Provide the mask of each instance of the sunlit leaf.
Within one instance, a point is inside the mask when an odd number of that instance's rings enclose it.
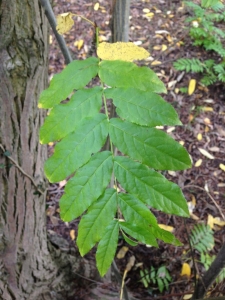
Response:
[[[191,79],[189,83],[188,90],[188,95],[192,95],[194,93],[196,86],[196,80],[195,79]]]
[[[181,272],[181,276],[185,276],[190,277],[191,273],[191,269],[189,264],[187,263],[183,263]]]
[[[201,152],[202,156],[203,155],[210,159],[213,159],[216,158],[204,149],[200,148],[197,149]]]
[[[56,30],[57,30],[59,34],[63,34],[69,31],[71,31],[70,30],[74,24],[74,20],[72,19],[73,15],[72,13],[68,12],[69,13],[64,13],[59,15],[56,17],[57,23]]]
[[[140,60],[145,59],[150,56],[150,53],[143,48],[141,47],[136,46],[134,43],[130,42],[121,42],[111,43],[104,42],[100,43],[97,49],[97,56],[103,60],[111,60],[109,61],[118,60],[127,61]]]

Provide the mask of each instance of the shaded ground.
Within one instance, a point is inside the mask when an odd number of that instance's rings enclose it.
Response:
[[[154,70],[165,84],[169,93],[163,97],[175,107],[184,126],[164,129],[176,139],[184,144],[193,159],[193,168],[180,172],[164,172],[167,178],[179,184],[189,202],[195,203],[192,218],[186,220],[174,216],[170,216],[154,211],[159,223],[174,227],[174,233],[183,243],[184,247],[175,247],[161,243],[159,249],[150,248],[140,245],[136,247],[130,246],[123,259],[115,259],[122,276],[129,258],[133,255],[136,259],[134,268],[128,273],[126,281],[127,285],[137,299],[183,299],[184,294],[192,294],[194,281],[193,265],[190,258],[190,253],[185,256],[185,251],[189,250],[188,239],[188,234],[196,223],[202,222],[207,223],[209,214],[213,216],[222,218],[225,213],[225,172],[220,168],[220,164],[224,164],[225,144],[225,90],[223,85],[216,84],[207,89],[199,84],[199,76],[195,74],[186,74],[176,71],[171,65],[176,59],[188,57],[209,58],[208,54],[203,50],[192,46],[184,26],[184,20],[189,13],[181,8],[181,1],[147,1],[131,1],[130,40],[146,48],[151,54],[152,60],[145,63]],[[100,6],[98,10],[94,11],[94,4],[98,1],[84,0],[57,0],[54,9],[56,14],[70,11],[95,21],[100,28],[100,38],[107,41],[111,38],[109,26],[110,18],[110,1],[99,0]],[[77,230],[78,220],[66,225],[59,220],[58,207],[58,202],[63,192],[64,182],[50,186],[48,200],[48,228],[67,238],[70,244],[73,245],[71,229]],[[83,59],[88,57],[92,46],[93,34],[93,28],[79,18],[75,19],[75,25],[72,31],[65,36],[74,59]],[[151,284],[146,289],[140,279],[140,270],[148,269],[152,266],[156,268],[165,264],[173,279],[167,292],[160,293],[156,285]],[[50,51],[50,76],[60,71],[64,65],[64,60],[53,36]],[[211,254],[216,254],[225,240],[225,227],[217,226],[214,235],[216,245]],[[198,82],[195,92],[190,96],[180,93],[177,89],[181,87],[188,87],[190,78],[195,78]],[[190,278],[180,277],[182,263],[186,261],[192,266],[192,273]],[[225,282],[215,285],[211,295],[218,296],[225,294]],[[89,290],[78,290],[77,299],[86,299],[89,294]],[[109,283],[100,288],[117,291],[118,287]],[[214,157],[210,159],[201,153],[199,149],[204,149]],[[94,249],[86,258],[94,261]],[[197,272],[201,276],[203,269],[200,264]],[[121,240],[117,250],[126,244]],[[155,61],[160,61],[161,65],[155,65]],[[93,283],[88,283],[89,287]]]

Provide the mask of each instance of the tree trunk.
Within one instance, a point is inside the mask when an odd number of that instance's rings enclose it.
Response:
[[[46,189],[46,184],[43,169],[43,163],[47,156],[46,147],[39,145],[39,129],[43,121],[45,112],[37,109],[37,101],[41,91],[47,86],[48,54],[48,25],[42,9],[37,0],[0,0],[0,177],[0,299],[9,300],[14,299],[19,300],[28,299],[32,300],[41,299],[67,299],[74,286],[71,286],[71,281],[75,282],[74,277],[77,270],[83,275],[90,277],[91,267],[87,273],[84,261],[79,256],[65,254],[48,242],[46,228],[45,201],[45,193],[41,194],[36,190]]]
[[[129,18],[130,4],[130,0],[113,0],[112,9],[112,42],[116,42],[120,41],[127,42],[129,41]]]

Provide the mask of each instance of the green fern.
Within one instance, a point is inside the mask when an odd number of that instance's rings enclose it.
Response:
[[[157,269],[155,269],[152,265],[149,271],[146,269],[140,271],[141,281],[144,284],[145,288],[148,288],[149,284],[156,284],[160,292],[163,292],[164,289],[168,290],[169,286],[169,284],[172,280],[172,278],[169,273],[169,272],[166,267],[167,266],[162,266]]]
[[[213,232],[208,225],[201,224],[197,224],[193,229],[190,236],[190,240],[192,247],[199,251],[201,253],[206,253],[211,250],[214,246],[214,241]]]
[[[196,73],[205,71],[204,70],[204,64],[198,59],[192,58],[194,59],[185,59],[183,58],[178,60],[173,64],[174,68],[180,71],[192,72],[196,72]]]

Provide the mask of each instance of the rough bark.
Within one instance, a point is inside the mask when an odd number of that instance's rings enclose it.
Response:
[[[112,3],[112,42],[122,41],[124,42],[128,42],[129,40],[129,18],[130,4],[130,0],[113,0]]]
[[[47,86],[48,51],[48,28],[46,19],[40,5],[37,0],[0,0],[0,147],[0,264],[0,299],[8,300],[41,299],[66,299],[73,288],[71,281],[75,282],[74,277],[77,270],[83,275],[89,277],[92,270],[90,265],[88,270],[83,259],[75,255],[69,255],[56,248],[47,240],[45,206],[45,193],[39,194],[36,189],[45,189],[46,185],[43,170],[43,163],[47,156],[46,148],[40,145],[38,140],[39,132],[45,113],[37,108],[37,101],[41,91]],[[35,179],[33,183],[25,174]],[[18,164],[19,169],[10,159]]]

